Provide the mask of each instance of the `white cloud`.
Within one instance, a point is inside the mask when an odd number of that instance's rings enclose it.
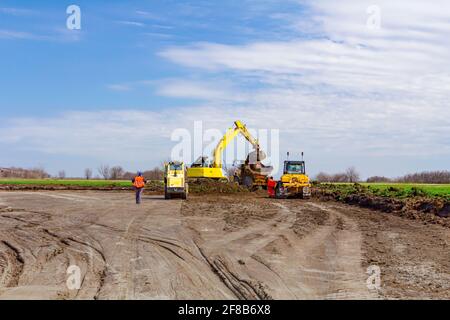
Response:
[[[106,86],[107,88],[113,91],[124,92],[131,91],[132,89],[130,85],[124,84],[111,84]]]
[[[47,34],[36,34],[34,33],[21,31],[0,29],[0,39],[11,40],[22,40],[45,41],[68,42],[76,42],[81,40],[82,36],[82,32],[77,30],[69,30],[66,28],[55,28]]]
[[[27,9],[20,8],[6,7],[0,7],[0,12],[1,14],[5,14],[17,16],[23,16],[35,14],[35,11]]]
[[[157,89],[158,94],[169,97],[187,98],[214,101],[237,101],[243,99],[242,95],[237,95],[235,90],[228,81],[224,81],[209,83],[205,81],[179,79],[177,80],[171,80],[161,81]]]
[[[0,39],[35,39],[39,38],[35,35],[31,33],[19,31],[11,30],[4,30],[0,29]]]
[[[141,27],[145,27],[146,25],[144,23],[133,21],[118,21],[116,22],[123,25],[132,26]]]
[[[136,10],[135,13],[140,17],[145,19],[159,21],[164,19],[158,15],[147,11],[141,10]]]
[[[1,133],[0,142],[7,143],[13,142],[22,148],[53,154],[70,155],[80,155],[119,158],[128,152],[134,152],[140,148],[148,149],[152,147],[144,141],[151,142],[168,135],[161,122],[161,115],[155,112],[123,111],[104,111],[100,112],[69,112],[53,118],[43,119],[30,118],[14,119],[0,129]],[[153,130],[157,127],[161,130]]]
[[[289,41],[252,42],[241,45],[227,45],[216,43],[199,43],[181,47],[172,47],[160,52],[161,56],[181,65],[195,69],[200,73],[212,74],[231,73],[238,79],[264,84],[264,87],[246,93],[246,104],[257,113],[264,107],[267,115],[272,115],[271,121],[279,127],[307,138],[331,150],[356,154],[371,154],[381,156],[414,156],[418,154],[439,154],[448,158],[450,154],[450,109],[447,104],[450,99],[450,43],[447,39],[450,28],[450,3],[446,1],[431,2],[411,1],[377,1],[381,11],[381,30],[374,30],[367,27],[367,9],[373,1],[307,1],[309,16],[298,17],[298,24],[291,15],[292,30],[307,25],[313,39],[301,36],[303,30],[298,30],[299,36]],[[242,95],[242,89],[236,90],[232,94]]]

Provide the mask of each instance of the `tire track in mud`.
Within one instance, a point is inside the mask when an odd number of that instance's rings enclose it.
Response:
[[[138,224],[138,228],[145,219],[145,215],[141,215],[130,219],[126,225],[126,228],[121,233],[112,250],[113,254],[106,263],[106,268],[102,278],[102,285],[97,292],[95,298],[100,299],[110,296],[110,292],[115,291],[113,299],[129,299],[132,297],[131,292],[134,292],[133,280],[131,277],[132,270],[130,265],[132,260],[131,256],[135,256],[137,249],[136,245],[133,245],[133,238],[131,232],[133,231],[132,226]],[[98,226],[109,229],[111,231],[116,231],[121,229],[111,227],[106,225],[96,224]],[[117,285],[117,289],[113,291],[110,287],[114,284]]]
[[[63,255],[66,265],[72,264],[79,265],[82,269],[82,285],[75,295],[69,292],[64,293],[63,296],[70,296],[71,298],[96,299],[100,297],[107,273],[107,268],[114,269],[107,261],[101,244],[86,232],[80,233],[81,230],[95,226],[103,227],[115,232],[120,232],[120,229],[93,221],[89,216],[80,218],[79,216],[72,217],[64,214],[63,216],[53,217],[59,219],[53,221],[49,226],[36,223],[37,229],[41,234],[40,238],[47,239],[51,242],[55,243],[57,248],[52,252],[46,255],[41,264],[45,264],[55,257]],[[81,203],[86,202],[91,208],[91,204],[102,198],[71,194],[56,194],[44,192],[29,192],[20,194],[43,197],[72,202]],[[61,219],[65,219],[69,226],[60,223]],[[24,223],[23,219],[13,217],[18,221]],[[42,266],[37,266],[33,269],[42,269]],[[30,210],[24,210],[27,214]],[[95,215],[93,219],[98,219]]]
[[[75,265],[83,269],[81,276],[81,285],[80,289],[74,291],[73,298],[91,299],[96,297],[96,293],[100,290],[103,283],[103,278],[106,268],[106,260],[102,251],[88,241],[96,241],[86,234],[82,235],[86,238],[83,240],[76,239],[72,233],[66,234],[59,234],[46,228],[37,229],[44,234],[44,238],[47,236],[57,244],[57,247],[48,255],[44,259],[43,264],[49,263],[53,259],[60,255],[66,262],[64,270],[70,265]],[[65,295],[72,295],[66,289]],[[41,266],[41,269],[45,266]]]
[[[195,258],[195,257],[190,250],[178,243],[175,239],[171,239],[171,240],[141,235],[138,240],[141,241],[151,244],[155,245],[168,251],[174,255],[178,258],[184,261],[186,261],[186,259],[180,253],[176,252],[176,249],[179,249],[183,251],[192,257]],[[173,247],[175,248],[171,248],[171,246]]]
[[[245,260],[253,259],[255,261],[277,277],[280,278],[272,269],[253,258],[256,253],[283,234],[287,230],[292,227],[295,220],[295,215],[282,204],[278,203],[273,205],[280,210],[274,217],[264,220],[260,220],[249,227],[241,230],[219,235],[216,239],[205,239],[197,240],[195,243],[199,251],[212,270],[220,279],[235,295],[238,299],[253,300],[266,300],[273,298],[267,291],[263,282],[255,279],[246,267]]]
[[[284,251],[284,257],[279,261],[273,260],[272,267],[285,278],[298,298],[311,299],[323,298],[328,299],[377,298],[377,295],[367,290],[365,274],[362,268],[361,233],[356,222],[326,205],[310,202],[294,203],[289,208],[298,212],[298,216],[302,219],[302,210],[309,209],[316,212],[325,211],[329,216],[324,224],[312,230],[302,238],[288,236],[289,245],[280,245],[280,250]],[[289,274],[288,270],[295,270],[298,272]],[[266,253],[265,257],[270,261],[271,257]],[[296,261],[295,265],[292,260]]]
[[[252,221],[249,227],[233,232],[215,231],[205,233],[198,218],[194,227],[200,237],[196,244],[203,257],[225,285],[240,299],[309,299],[324,298],[329,299],[372,298],[377,297],[368,292],[365,282],[365,274],[361,266],[361,234],[356,223],[347,217],[325,206],[310,202],[299,201],[295,202],[274,202],[273,206],[278,208],[278,213],[272,218]],[[309,230],[300,237],[294,230],[297,220],[306,218],[310,219]],[[326,219],[308,218],[304,210],[308,210],[308,215],[326,213]],[[317,225],[318,221],[324,224]]]
[[[40,206],[36,208],[15,194],[10,203],[32,207],[33,211],[0,207],[0,230],[5,230],[0,238],[18,250],[15,251],[0,241],[1,252],[8,252],[8,257],[17,267],[8,274],[18,274],[12,284],[29,290],[25,286],[38,284],[48,290],[54,285],[63,298],[74,299],[178,299],[204,298],[215,299],[313,299],[318,298],[339,299],[372,297],[366,292],[364,274],[361,265],[361,234],[354,220],[326,204],[301,201],[270,201],[254,198],[250,204],[245,198],[225,201],[209,206],[212,201],[203,203],[202,211],[198,213],[194,210],[188,216],[180,212],[181,202],[146,199],[141,207],[133,208],[122,201],[128,196],[107,194],[104,198],[112,200],[98,203],[87,192],[81,195],[56,197],[37,194],[27,195],[26,199],[37,199]],[[60,280],[66,278],[64,267],[78,263],[82,269],[82,288],[71,293]],[[246,205],[244,214],[250,214],[243,218],[236,209],[241,203]],[[201,201],[193,197],[186,204],[194,207]],[[326,219],[312,219],[313,214],[325,214]],[[52,213],[37,213],[37,209],[52,210]],[[0,298],[4,292],[4,285],[0,283]],[[230,205],[233,209],[232,215],[226,215]],[[225,227],[228,222],[234,223],[232,228]],[[19,273],[20,259],[24,260]],[[301,234],[293,231],[301,227]],[[52,273],[59,279],[49,278]],[[224,212],[211,212],[218,208]],[[256,210],[269,210],[259,214]],[[54,202],[54,208],[46,208]],[[93,194],[101,199],[102,194]],[[2,271],[0,277],[6,277]]]
[[[163,249],[166,254],[177,256],[177,259],[181,257],[176,251],[152,238],[148,237],[144,235],[146,222],[150,215],[152,207],[146,208],[128,221],[124,230],[109,226],[96,224],[115,232],[119,231],[120,235],[114,246],[113,255],[108,259],[107,268],[108,270],[105,277],[105,290],[99,290],[98,298],[111,297],[123,300],[134,299],[139,292],[140,286],[137,282],[136,266],[142,259],[139,248],[139,242],[145,242],[155,248]],[[147,248],[149,250],[155,251],[155,249]],[[112,289],[115,285],[118,288]]]
[[[0,283],[0,287],[13,287],[18,285],[20,277],[23,271],[24,264],[24,260],[22,256],[20,251],[8,241],[2,240],[0,243],[0,268],[1,272]]]
[[[281,235],[287,230],[291,228],[295,221],[295,215],[285,206],[279,203],[273,205],[279,208],[278,214],[269,219],[258,221],[249,227],[236,231],[222,234],[221,237],[216,237],[216,239],[208,239],[208,246],[216,248],[228,248],[228,251],[235,249],[235,254],[240,256],[240,258],[248,258],[256,252]]]
[[[101,212],[103,218],[98,222],[98,215],[94,215],[94,222],[89,222],[83,209],[73,210],[77,208],[68,203],[69,199],[61,199],[56,202],[58,209],[50,215],[52,221],[43,221],[26,210],[19,212],[17,216],[8,212],[12,217],[0,217],[0,221],[8,219],[7,229],[11,231],[7,236],[8,239],[17,238],[21,242],[20,247],[26,249],[25,262],[25,274],[20,291],[15,291],[17,295],[25,293],[31,298],[37,290],[53,290],[55,280],[46,282],[45,288],[40,275],[37,280],[34,276],[46,273],[56,274],[58,278],[63,278],[57,292],[50,298],[77,299],[89,299],[118,298],[122,299],[145,298],[178,298],[186,299],[191,297],[216,298],[233,298],[232,294],[216,283],[216,276],[211,273],[202,258],[198,256],[191,237],[181,225],[180,203],[168,202],[147,202],[139,209],[133,211],[133,215],[123,231],[121,220],[128,215],[120,211],[129,207],[121,206],[115,211],[101,210],[111,205],[95,208],[96,213]],[[81,263],[82,273],[82,285],[79,291],[69,292],[65,286],[65,267],[81,260],[87,261],[87,266]],[[150,223],[151,229],[145,228],[149,215],[157,224]],[[42,200],[42,195],[35,195],[41,206],[49,201]],[[113,242],[105,249],[92,236],[106,244]],[[18,203],[24,201],[14,194],[12,200]],[[85,209],[92,211],[94,207],[91,201]],[[100,233],[87,228],[103,228]],[[35,222],[33,226],[26,223],[28,219]],[[59,210],[67,204],[68,208],[64,211]],[[4,293],[9,295],[0,288],[0,296]],[[89,265],[95,265],[90,272]],[[84,215],[77,215],[78,211]]]
[[[3,233],[3,238],[16,242],[19,249],[15,249],[9,240],[2,240],[3,248],[2,252],[13,252],[7,256],[16,258],[19,271],[14,271],[15,276],[12,284],[5,284],[5,280],[0,283],[0,288],[14,287],[25,288],[32,285],[37,288],[36,275],[45,272],[51,272],[49,268],[57,268],[56,273],[62,278],[57,292],[58,296],[64,298],[68,297],[76,298],[80,295],[85,298],[92,298],[91,289],[85,290],[86,278],[97,277],[99,263],[104,266],[105,260],[101,250],[90,244],[87,235],[82,235],[87,239],[79,240],[66,228],[63,236],[59,234],[46,225],[50,218],[49,213],[7,207],[8,215],[0,214],[0,220],[7,219],[13,222],[3,226],[7,228]],[[80,265],[83,270],[81,288],[75,292],[69,292],[64,279],[65,271],[64,266],[74,265]],[[2,279],[8,276],[8,270],[2,270]],[[54,258],[62,262],[53,262]],[[74,230],[80,230],[72,226]]]
[[[209,258],[197,244],[196,245],[201,255],[214,273],[218,276],[221,282],[232,291],[236,298],[243,300],[268,300],[272,298],[264,291],[264,289],[261,284],[255,282],[250,280],[242,279],[237,272],[231,270],[227,263],[225,262],[223,257],[217,256],[213,258]]]
[[[146,248],[152,252],[153,257],[159,260],[159,267],[151,267],[154,278],[154,283],[163,287],[162,291],[165,297],[169,297],[183,299],[201,298],[218,299],[228,299],[237,297],[225,286],[221,287],[223,284],[221,280],[209,265],[207,260],[203,257],[199,247],[197,247],[194,240],[195,234],[188,228],[182,227],[183,220],[180,212],[181,206],[177,206],[177,216],[179,219],[174,220],[175,224],[170,224],[157,228],[151,229],[144,227],[138,241],[151,246]],[[166,270],[172,270],[177,274],[171,274],[166,283],[160,279],[156,280],[163,265]],[[190,296],[187,292],[191,292]]]
[[[133,263],[133,259],[138,259],[138,253],[137,244],[139,232],[147,217],[147,212],[146,214],[133,218],[128,225],[121,241],[124,241],[125,243],[123,247],[130,256],[123,257],[120,264],[125,268],[121,273],[120,276],[119,298],[128,300],[135,297],[134,283],[134,279],[133,274],[134,269],[132,265]]]

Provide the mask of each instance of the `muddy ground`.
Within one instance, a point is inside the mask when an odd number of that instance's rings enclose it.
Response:
[[[270,200],[260,194],[204,195],[193,196],[186,202],[179,200],[165,201],[158,195],[146,195],[141,206],[135,206],[132,192],[74,191],[0,191],[0,299],[446,299],[450,299],[450,229],[443,226],[332,202],[293,200]],[[68,289],[68,266],[79,266],[81,273],[80,289]],[[381,284],[379,288],[367,285],[367,267],[379,266]]]

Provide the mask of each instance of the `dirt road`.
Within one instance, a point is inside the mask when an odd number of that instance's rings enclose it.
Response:
[[[133,194],[86,191],[0,192],[0,299],[279,299],[321,299],[450,298],[450,229],[335,203],[295,200],[276,201],[252,194],[235,196],[219,195],[195,196],[185,203],[180,200],[166,201],[157,196],[146,196],[142,206],[133,205]],[[81,272],[81,285],[79,289],[68,289],[68,266],[77,266]],[[369,289],[366,282],[369,276],[366,271],[369,266],[380,267],[381,287]]]

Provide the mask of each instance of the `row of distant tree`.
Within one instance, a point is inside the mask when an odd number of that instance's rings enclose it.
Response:
[[[12,178],[33,179],[39,179],[50,178],[50,175],[42,168],[23,169],[23,168],[12,167],[10,168],[0,168],[0,177],[3,178]]]
[[[360,175],[356,169],[355,167],[349,167],[349,168],[344,171],[344,172],[332,174],[321,172],[316,176],[315,180],[319,182],[340,182],[342,183],[347,182],[352,183],[361,181],[360,180]]]
[[[111,167],[108,165],[102,165],[96,169],[100,177],[106,180],[127,180],[131,179],[136,176],[136,172],[132,172],[126,171],[120,166],[115,166]],[[164,171],[160,167],[156,167],[153,169],[142,172],[144,177],[149,180],[163,180]],[[86,168],[83,176],[87,179],[92,179],[92,169]]]
[[[432,183],[441,184],[445,183],[450,184],[450,171],[427,171],[419,173],[409,174],[396,178],[390,178],[382,176],[374,176],[367,179],[366,182],[377,183],[387,183],[391,182],[404,183]],[[94,175],[94,169],[86,168],[84,172],[84,179],[126,180],[132,179],[137,173],[127,171],[120,166],[101,165],[96,170]],[[25,169],[12,167],[14,168],[0,168],[0,178],[46,179],[52,177],[42,168]],[[347,182],[352,183],[357,182],[361,182],[360,175],[355,167],[351,167],[343,172],[334,174],[330,174],[322,172],[316,175],[315,180],[319,182]],[[149,180],[162,180],[164,173],[162,167],[158,167],[143,172],[144,177]],[[57,178],[62,179],[66,179],[66,174],[63,169],[58,173]]]
[[[390,178],[382,176],[373,176],[368,178],[365,182],[372,183],[419,183],[442,184],[450,184],[450,171],[425,171],[420,173],[408,174],[400,177],[394,178]],[[361,182],[360,175],[354,167],[351,167],[341,173],[329,174],[322,172],[318,174],[315,178],[316,181],[321,182],[339,182],[343,183],[347,182],[352,183],[357,182]]]
[[[123,180],[131,179],[136,176],[136,172],[130,172],[125,170],[120,166],[115,166],[111,167],[108,165],[101,165],[96,170],[95,175],[93,170],[87,167],[84,171],[84,179],[88,179]],[[33,179],[42,179],[51,178],[51,175],[46,172],[43,168],[34,168],[30,169],[18,168],[12,167],[14,168],[0,168],[0,178],[10,178]],[[162,168],[156,167],[155,169],[149,170],[143,172],[144,177],[149,180],[159,180],[163,179],[163,172]],[[64,179],[66,178],[66,171],[60,170],[55,178]]]
[[[427,171],[423,172],[411,174],[408,174],[404,176],[393,179],[381,176],[376,176],[368,178],[366,182],[384,182],[389,183],[387,182],[408,183],[418,183],[441,184],[450,184],[450,171]]]

